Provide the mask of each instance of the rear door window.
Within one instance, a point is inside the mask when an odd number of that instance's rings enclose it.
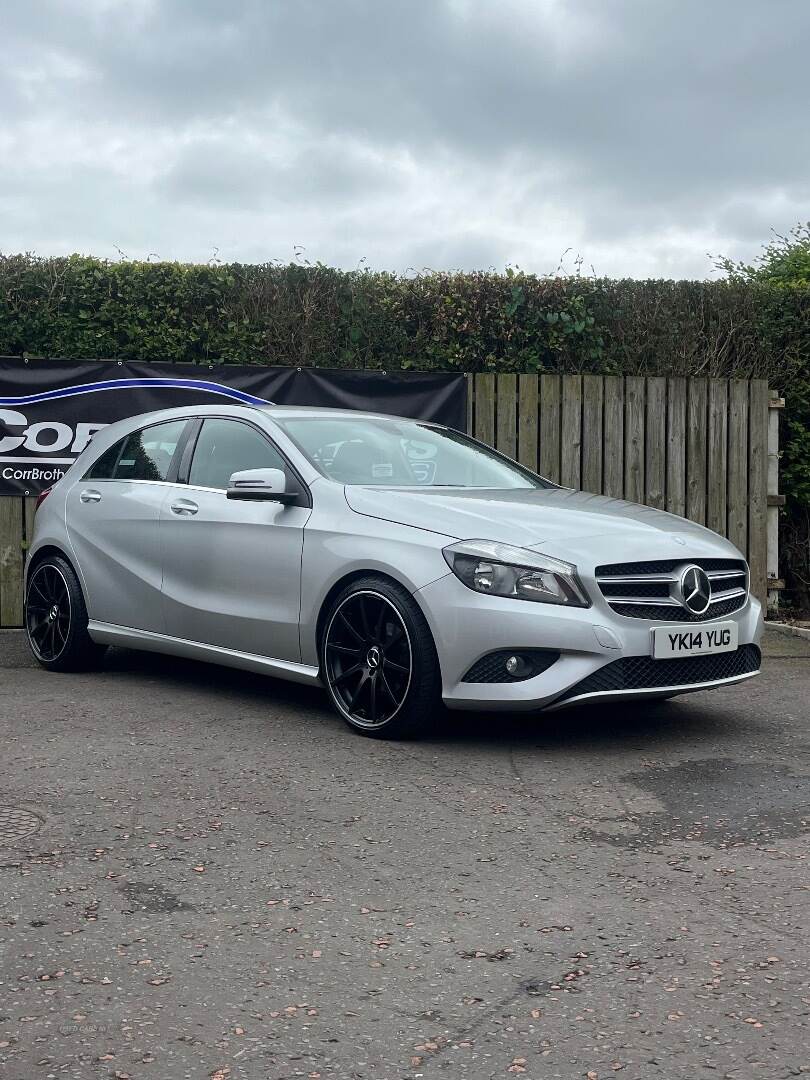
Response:
[[[182,419],[150,426],[127,436],[103,453],[86,474],[86,479],[138,480],[166,481],[179,442],[187,421]]]

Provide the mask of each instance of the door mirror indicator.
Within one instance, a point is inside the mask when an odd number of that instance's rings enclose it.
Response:
[[[268,468],[245,470],[231,474],[226,494],[228,499],[245,500],[261,500],[285,503],[296,503],[300,497],[300,492],[296,490],[288,491],[285,474],[282,469]]]

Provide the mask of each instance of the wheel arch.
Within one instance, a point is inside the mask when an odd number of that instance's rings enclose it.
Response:
[[[369,569],[355,569],[338,578],[330,587],[321,602],[316,621],[316,644],[320,664],[322,639],[327,618],[335,598],[346,588],[355,581],[370,576],[386,577],[394,583],[401,586],[401,582],[389,574],[384,574],[377,570]]]
[[[372,567],[361,569],[355,569],[343,575],[332,584],[321,602],[316,621],[316,644],[319,666],[321,659],[321,649],[323,632],[327,618],[335,598],[347,587],[355,581],[368,577],[375,577],[384,579],[406,591],[425,616],[423,605],[414,590],[392,573]]]
[[[47,543],[37,548],[30,558],[26,565],[25,572],[25,583],[27,584],[28,579],[33,570],[45,560],[49,557],[58,556],[66,562],[81,581],[78,570],[71,556],[63,549],[54,544]]]

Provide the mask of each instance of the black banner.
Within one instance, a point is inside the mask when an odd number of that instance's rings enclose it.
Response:
[[[34,495],[58,480],[99,429],[114,421],[149,411],[185,405],[222,403],[261,405],[271,403],[337,407],[373,411],[433,421],[466,430],[466,379],[453,373],[327,369],[223,365],[212,366],[87,360],[28,360],[0,357],[0,496]]]

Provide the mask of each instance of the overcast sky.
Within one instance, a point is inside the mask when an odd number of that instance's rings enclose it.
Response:
[[[286,261],[295,256],[349,268],[362,264],[386,270],[519,267],[542,274],[573,267],[579,253],[586,271],[615,276],[705,277],[712,274],[708,252],[752,259],[771,232],[810,218],[809,0],[22,0],[0,0],[0,251],[73,252],[184,260]]]

